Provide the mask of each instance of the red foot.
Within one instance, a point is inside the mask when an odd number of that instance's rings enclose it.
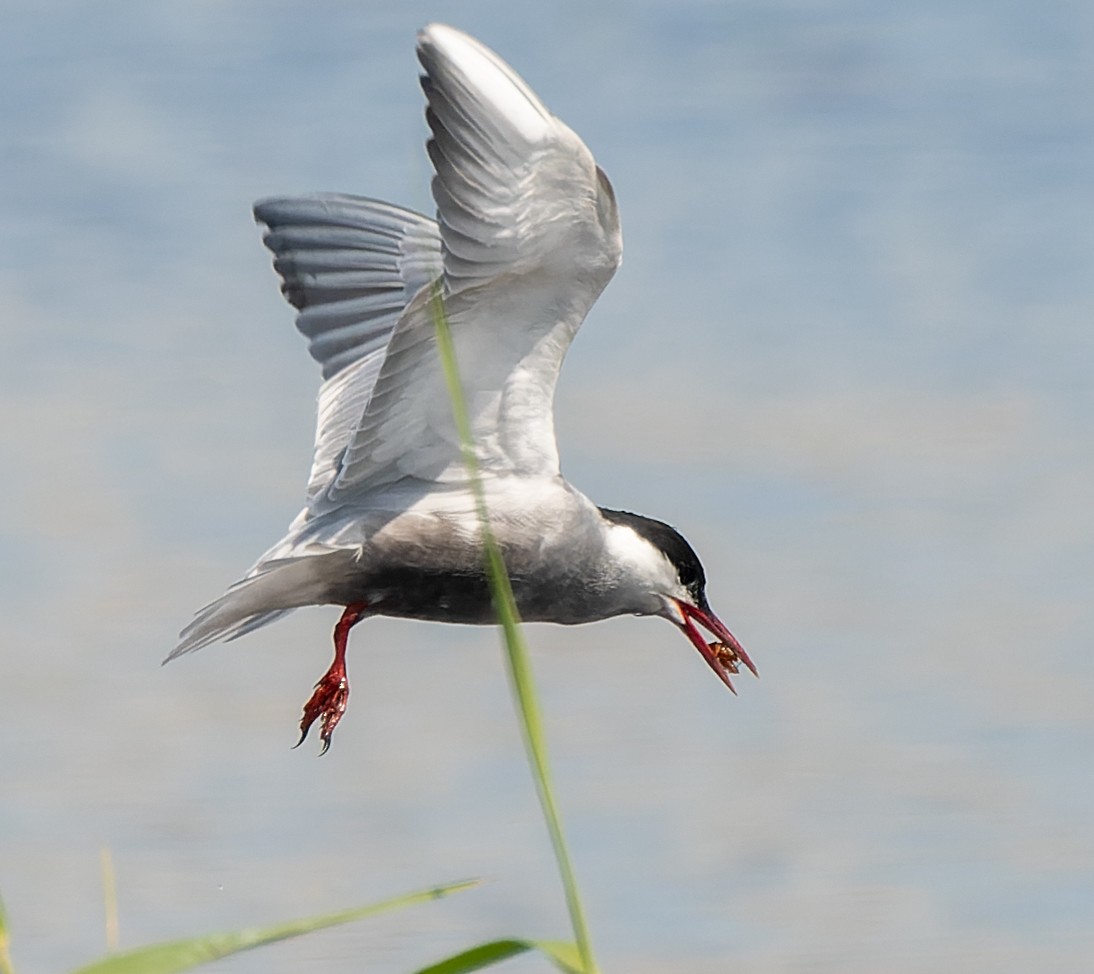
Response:
[[[349,695],[349,684],[346,671],[345,654],[349,631],[366,613],[367,605],[362,602],[352,604],[346,608],[334,630],[335,657],[329,669],[315,686],[315,690],[305,705],[300,725],[301,736],[294,748],[303,743],[316,719],[320,719],[320,737],[323,744],[320,754],[326,753],[330,746],[332,735],[347,707]]]

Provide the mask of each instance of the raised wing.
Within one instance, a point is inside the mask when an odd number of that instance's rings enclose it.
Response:
[[[419,34],[418,55],[425,72],[421,82],[428,100],[429,154],[436,170],[433,187],[442,244],[444,297],[483,473],[535,476],[559,472],[551,406],[562,358],[585,315],[618,266],[621,250],[618,214],[610,185],[577,135],[551,114],[512,69],[476,40],[450,27],[432,24]],[[428,291],[419,292],[396,326],[361,422],[340,459],[340,470],[325,495],[335,504],[405,477],[456,483],[466,478],[436,349]]]
[[[254,206],[255,219],[269,227],[263,241],[274,254],[274,267],[283,279],[282,292],[298,312],[296,325],[309,341],[309,351],[321,366],[325,381],[319,393],[316,441],[308,488],[309,501],[323,494],[340,471],[340,457],[356,431],[371,396],[395,325],[414,295],[440,274],[442,259],[438,227],[432,219],[376,200],[340,194],[316,194],[305,196],[262,200]]]

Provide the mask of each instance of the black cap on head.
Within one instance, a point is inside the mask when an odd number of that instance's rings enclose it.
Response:
[[[628,512],[599,508],[601,515],[610,522],[631,527],[635,532],[663,552],[675,568],[682,584],[691,596],[695,605],[706,608],[705,586],[706,582],[705,573],[696,553],[682,535],[668,524],[648,517]]]

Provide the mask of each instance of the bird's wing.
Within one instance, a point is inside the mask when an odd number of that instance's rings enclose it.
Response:
[[[443,273],[441,287],[483,473],[537,475],[559,472],[551,403],[562,359],[581,321],[618,266],[621,250],[618,215],[610,185],[579,137],[550,113],[514,71],[476,40],[450,27],[432,24],[419,34],[418,49],[431,133],[427,148],[435,169],[433,188],[442,245]],[[395,327],[360,422],[338,460],[339,469],[325,496],[335,505],[402,478],[461,483],[466,477],[435,343],[435,324],[429,288],[413,298]]]
[[[340,194],[316,194],[299,197],[265,199],[254,205],[255,219],[268,227],[263,240],[274,255],[274,267],[282,278],[282,293],[298,311],[296,326],[308,340],[310,354],[321,364],[324,381],[319,394],[316,440],[307,491],[309,499],[322,495],[340,471],[340,457],[357,429],[373,390],[393,329],[413,296],[440,273],[442,260],[439,230],[433,219],[375,200]]]

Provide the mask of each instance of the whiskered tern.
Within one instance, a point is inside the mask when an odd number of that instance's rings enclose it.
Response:
[[[496,621],[485,571],[482,534],[438,353],[433,302],[440,293],[459,364],[490,525],[505,562],[523,620],[577,625],[623,614],[661,616],[680,628],[727,687],[741,664],[757,672],[746,652],[708,605],[703,567],[689,543],[671,526],[638,514],[600,508],[561,477],[554,429],[553,397],[562,360],[581,322],[621,262],[621,236],[617,203],[610,183],[580,138],[549,111],[519,76],[491,50],[453,27],[433,23],[418,34],[437,220],[373,199],[334,193],[266,199],[254,206],[286,298],[298,311],[296,323],[322,370],[316,439],[304,506],[283,537],[225,594],[197,613],[168,659],[250,632],[304,605],[333,604],[345,607],[334,633],[335,659],[303,709],[300,743],[318,718],[324,752],[349,700],[345,655],[349,629],[370,615],[483,625]]]

